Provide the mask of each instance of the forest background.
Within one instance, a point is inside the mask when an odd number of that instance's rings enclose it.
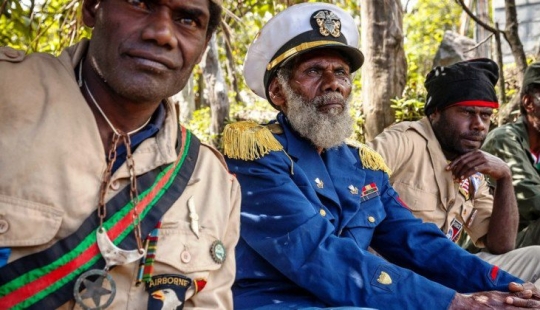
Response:
[[[367,57],[364,66],[355,76],[351,113],[356,121],[354,138],[360,141],[370,140],[392,123],[422,118],[426,94],[423,84],[425,76],[433,66],[433,60],[446,30],[460,32],[479,43],[473,48],[489,46],[492,59],[501,61],[499,43],[504,39],[510,44],[515,63],[504,65],[500,83],[497,88],[502,107],[493,117],[493,127],[517,117],[516,95],[523,72],[527,64],[540,58],[540,51],[535,55],[525,55],[517,30],[518,24],[515,7],[515,0],[505,0],[506,26],[503,30],[493,23],[492,9],[479,11],[480,3],[490,9],[492,0],[335,0],[326,2],[336,4],[351,13],[355,19],[361,32],[361,49]],[[198,135],[201,139],[220,147],[221,132],[227,123],[239,120],[253,120],[257,122],[264,122],[273,118],[277,112],[264,100],[251,92],[242,77],[243,63],[248,46],[264,23],[274,15],[293,4],[308,1],[268,0],[224,0],[224,13],[220,28],[211,41],[201,64],[197,66],[185,90],[172,98],[180,105],[180,121]],[[0,46],[9,46],[23,50],[27,53],[45,52],[57,55],[66,47],[75,43],[84,37],[91,37],[91,29],[83,26],[80,14],[81,0],[0,0]],[[484,38],[477,37],[479,27],[489,34]]]

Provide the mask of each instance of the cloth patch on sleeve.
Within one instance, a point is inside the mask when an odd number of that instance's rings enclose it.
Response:
[[[463,228],[463,224],[460,222],[455,218],[454,218],[451,223],[447,233],[446,235],[448,239],[453,240],[451,241],[456,242],[459,238],[460,235]]]
[[[158,310],[165,309],[182,310],[184,306],[186,292],[192,284],[192,280],[189,278],[182,275],[166,274],[164,275],[157,275],[152,277],[146,284],[146,289],[150,295],[148,301],[148,310]]]

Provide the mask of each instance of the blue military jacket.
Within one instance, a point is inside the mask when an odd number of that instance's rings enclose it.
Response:
[[[240,182],[242,191],[241,238],[236,250],[237,264],[236,282],[233,288],[235,309],[251,309],[261,307],[272,309],[312,307],[361,306],[382,309],[447,309],[456,291],[465,293],[469,292],[495,290],[507,291],[509,281],[523,282],[466,252],[447,239],[435,225],[424,223],[414,217],[401,201],[389,183],[387,173],[363,167],[358,147],[344,145],[318,153],[311,143],[292,130],[285,116],[279,113],[277,120],[283,130],[273,135],[283,147],[283,151],[273,151],[257,159],[247,160],[227,158],[228,166]],[[369,245],[386,259],[368,252]]]

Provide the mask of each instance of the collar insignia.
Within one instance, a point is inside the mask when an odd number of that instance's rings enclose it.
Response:
[[[341,22],[338,16],[334,13],[330,11],[325,10],[321,10],[316,12],[313,16],[316,22],[319,27],[319,31],[321,35],[326,36],[332,35],[334,37],[339,37],[341,34]]]
[[[321,189],[324,188],[324,184],[323,181],[318,178],[317,179],[316,177],[315,182],[317,186],[317,187]]]

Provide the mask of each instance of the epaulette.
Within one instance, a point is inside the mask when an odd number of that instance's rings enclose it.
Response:
[[[251,161],[262,157],[273,151],[282,151],[283,147],[273,135],[273,133],[279,134],[283,132],[282,127],[278,124],[261,125],[251,121],[243,121],[227,125],[223,132],[223,137],[224,155],[230,158]]]
[[[11,48],[12,47],[2,46],[4,47],[0,47],[0,61],[17,62],[21,62],[25,57],[25,52]]]
[[[364,144],[354,140],[347,140],[345,144],[358,148],[360,157],[363,167],[373,170],[382,170],[390,176],[392,172],[390,168],[386,164],[382,156],[377,152],[368,146]]]

